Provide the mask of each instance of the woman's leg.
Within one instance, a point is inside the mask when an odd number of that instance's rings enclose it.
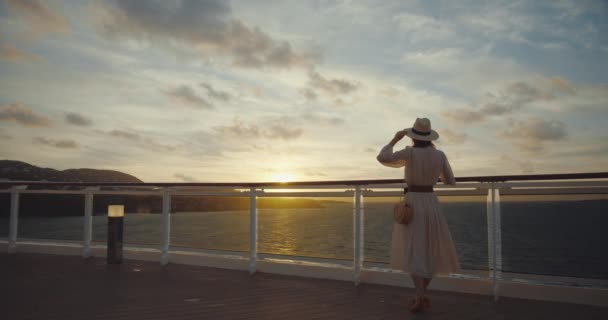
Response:
[[[424,287],[426,293],[426,290],[432,279],[433,278],[424,278]]]
[[[425,308],[429,308],[431,307],[430,300],[427,296],[426,298],[426,292],[427,288],[430,283],[432,279],[433,278],[425,278],[423,279],[425,296],[424,299],[424,306]]]
[[[412,275],[412,280],[416,288],[416,296],[412,303],[409,307],[410,312],[418,312],[424,309],[425,299],[424,295],[425,291],[425,286],[424,288],[425,282],[425,278],[420,276]]]
[[[424,278],[420,276],[412,275],[412,280],[416,289],[416,295],[417,297],[421,297],[424,296],[425,292],[425,278]]]

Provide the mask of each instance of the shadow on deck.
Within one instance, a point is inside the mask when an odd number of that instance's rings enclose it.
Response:
[[[430,292],[433,308],[422,314],[412,315],[407,311],[406,302],[413,294],[413,289],[376,285],[363,284],[356,288],[351,282],[315,279],[259,273],[251,277],[246,272],[175,264],[162,267],[156,262],[126,261],[121,265],[106,265],[105,259],[93,258],[86,260],[73,256],[18,253],[14,255],[0,254],[0,272],[4,277],[0,298],[3,319],[607,319],[608,308],[507,298],[501,298],[496,304],[490,296],[434,291]]]

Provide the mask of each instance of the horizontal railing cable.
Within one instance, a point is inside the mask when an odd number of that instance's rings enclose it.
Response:
[[[26,184],[30,186],[49,187],[61,187],[65,186],[78,187],[97,186],[104,187],[157,187],[161,188],[172,187],[241,187],[245,188],[280,187],[315,186],[335,186],[338,188],[342,186],[359,186],[385,184],[396,184],[403,183],[404,179],[367,179],[363,180],[347,180],[313,181],[275,182],[191,182],[185,183],[163,182],[149,182],[145,183],[123,182],[63,182],[41,181],[0,181],[0,187],[8,187]],[[495,182],[520,181],[572,180],[587,179],[608,179],[608,172],[597,172],[593,173],[575,173],[553,174],[519,175],[483,176],[459,177],[455,178],[457,182]]]

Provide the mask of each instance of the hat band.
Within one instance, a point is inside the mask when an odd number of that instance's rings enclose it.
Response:
[[[411,131],[416,134],[424,136],[427,136],[431,134],[431,132],[422,132],[417,130],[413,128],[412,129]]]

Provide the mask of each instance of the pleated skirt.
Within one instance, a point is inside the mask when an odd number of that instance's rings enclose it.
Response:
[[[430,278],[441,275],[443,276],[458,272],[460,268],[457,253],[446,220],[442,213],[438,199],[434,193],[424,193],[408,192],[405,199],[414,209],[414,215],[412,221],[406,226],[394,222],[391,247],[391,267],[415,275]]]

